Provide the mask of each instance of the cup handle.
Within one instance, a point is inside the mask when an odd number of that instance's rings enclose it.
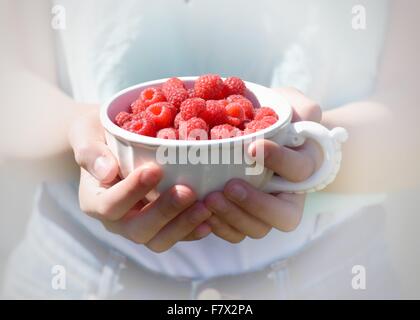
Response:
[[[302,145],[308,138],[316,141],[322,148],[324,159],[321,167],[306,180],[301,182],[290,182],[274,174],[263,188],[264,192],[279,192],[302,193],[306,193],[318,191],[324,188],[334,180],[339,170],[342,156],[341,149],[341,144],[347,140],[348,134],[344,128],[338,127],[330,130],[318,123],[309,121],[294,122],[288,126],[286,136],[282,135],[275,136],[273,140],[289,147],[296,147]]]

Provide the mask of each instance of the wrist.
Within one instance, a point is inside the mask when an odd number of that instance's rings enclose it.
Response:
[[[89,103],[84,103],[74,102],[72,109],[74,110],[72,116],[72,122],[77,119],[84,116],[88,116],[90,114],[98,114],[100,106],[99,104]]]

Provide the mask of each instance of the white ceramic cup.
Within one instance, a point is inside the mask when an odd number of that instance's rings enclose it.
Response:
[[[119,163],[122,177],[126,177],[129,173],[142,164],[152,162],[160,164],[163,170],[163,177],[156,190],[161,192],[176,184],[188,185],[201,198],[213,191],[222,190],[226,182],[233,178],[240,178],[267,192],[285,192],[302,193],[320,190],[333,181],[339,169],[341,160],[341,145],[347,138],[347,131],[342,128],[336,128],[329,130],[317,122],[304,121],[291,123],[292,113],[291,107],[281,94],[269,88],[249,82],[245,82],[247,88],[245,96],[253,102],[255,106],[268,106],[275,110],[278,115],[279,119],[275,124],[254,134],[226,139],[214,140],[168,140],[142,136],[125,130],[116,125],[113,120],[120,111],[128,111],[131,102],[135,100],[143,89],[152,86],[159,86],[168,79],[161,79],[139,84],[120,91],[102,106],[100,114],[101,123],[105,129],[106,142]],[[291,147],[296,147],[303,144],[306,139],[312,139],[319,143],[323,151],[324,159],[320,168],[310,177],[305,181],[296,183],[288,181],[276,175],[270,170],[260,165],[256,167],[255,160],[246,156],[246,149],[249,142],[258,138],[262,138],[272,140],[279,144]],[[180,77],[188,88],[192,87],[196,77]],[[177,155],[173,160],[169,155]],[[257,149],[257,158],[259,153]]]

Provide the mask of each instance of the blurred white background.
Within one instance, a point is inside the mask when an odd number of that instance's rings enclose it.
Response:
[[[75,176],[77,169],[73,163],[72,154],[65,154],[46,160],[33,160],[27,161],[11,159],[4,160],[0,162],[0,245],[0,271],[2,275],[9,255],[13,248],[18,245],[19,241],[23,236],[27,222],[33,207],[33,201],[37,186],[43,181],[50,180],[65,180]],[[3,276],[0,276],[0,287],[3,280]]]

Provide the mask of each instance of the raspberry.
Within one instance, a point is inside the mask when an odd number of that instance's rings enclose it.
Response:
[[[165,96],[168,102],[172,103],[175,107],[179,108],[180,104],[185,100],[188,98],[188,93],[186,89],[182,88],[172,88],[172,89],[166,92]]]
[[[233,102],[228,104],[225,108],[227,117],[227,122],[232,125],[235,126],[239,126],[245,119],[245,113],[240,103],[236,102]]]
[[[185,87],[183,81],[175,77],[167,80],[162,86],[162,90],[165,95],[167,91],[170,91],[175,88],[181,88],[185,89]]]
[[[207,140],[208,138],[208,126],[206,122],[202,119],[201,118],[193,117],[193,118],[183,121],[180,122],[179,126],[179,138],[182,140]]]
[[[206,109],[206,101],[200,98],[190,98],[184,101],[183,101],[180,107],[180,112],[182,115],[183,120],[187,120],[193,117],[196,117],[202,112]]]
[[[126,130],[129,130],[130,126],[135,122],[135,120],[131,120],[126,122],[120,127]]]
[[[245,113],[245,119],[248,120],[252,120],[254,119],[254,115],[255,111],[252,102],[243,96],[241,95],[230,95],[227,99],[227,100],[229,103],[234,102],[240,103]]]
[[[140,99],[143,101],[146,106],[147,107],[155,103],[160,102],[166,101],[165,97],[162,90],[158,88],[150,87],[143,90],[140,95]]]
[[[169,102],[165,102],[161,103],[165,105],[164,106],[168,108],[172,111],[173,117],[173,118],[177,115],[178,111],[178,110],[174,105]]]
[[[168,128],[164,128],[158,131],[157,136],[157,138],[166,139],[171,139],[175,140],[178,139],[178,130],[174,128],[170,127]]]
[[[246,88],[245,84],[240,78],[236,77],[229,77],[224,80],[224,92],[225,96],[233,95],[237,95],[237,94],[241,95],[244,94]]]
[[[270,124],[271,125],[272,125],[278,121],[279,120],[275,117],[271,116],[266,116],[264,117],[260,120],[258,121],[262,121]]]
[[[228,124],[223,124],[225,125],[220,125],[216,126],[211,129],[210,134],[211,139],[221,139],[230,138],[242,135],[242,131],[239,129]]]
[[[195,92],[194,88],[191,88],[187,90],[188,92],[189,98],[195,98],[197,97]]]
[[[134,114],[138,114],[145,110],[147,107],[145,103],[140,99],[137,99],[130,105],[132,113]]]
[[[172,103],[175,107],[179,108],[180,104],[186,99],[189,97],[188,92],[185,88],[184,84],[181,79],[175,78],[169,78],[162,86],[162,91],[167,101]]]
[[[199,117],[203,119],[209,126],[211,128],[216,125],[225,124],[227,119],[226,114],[225,107],[227,103],[227,101],[223,100],[210,100],[206,101],[206,109],[200,113]]]
[[[145,111],[141,111],[141,112],[136,114],[132,114],[132,120],[136,120],[143,119],[145,116]]]
[[[161,102],[150,105],[146,110],[144,116],[145,119],[150,121],[154,123],[157,128],[165,128],[171,126],[174,119],[175,113],[173,107],[170,103],[166,102]]]
[[[222,79],[217,75],[212,74],[208,74],[199,77],[195,82],[194,88],[196,96],[208,100],[215,99],[219,99],[223,97],[223,93],[224,87]]]
[[[233,94],[235,95],[230,95],[225,99],[229,102],[234,102],[245,99],[249,100],[247,98],[242,95],[238,94]]]
[[[265,117],[268,116],[272,116],[278,119],[278,116],[276,112],[272,109],[268,107],[261,107],[257,109],[256,110],[254,119],[257,120],[261,120]]]
[[[117,114],[115,118],[115,123],[119,126],[121,127],[124,123],[131,120],[132,119],[132,115],[126,112],[122,111]]]
[[[134,120],[127,122],[124,123],[123,128],[129,131],[142,135],[146,136],[155,137],[156,135],[156,129],[153,123],[144,119],[137,119],[139,120]]]
[[[174,121],[174,126],[175,128],[179,128],[179,125],[181,121],[185,121],[185,118],[184,120],[181,113],[179,113],[175,116]]]
[[[247,134],[253,133],[269,127],[271,124],[268,122],[263,121],[259,120],[253,120],[247,124],[245,128],[244,133]]]

